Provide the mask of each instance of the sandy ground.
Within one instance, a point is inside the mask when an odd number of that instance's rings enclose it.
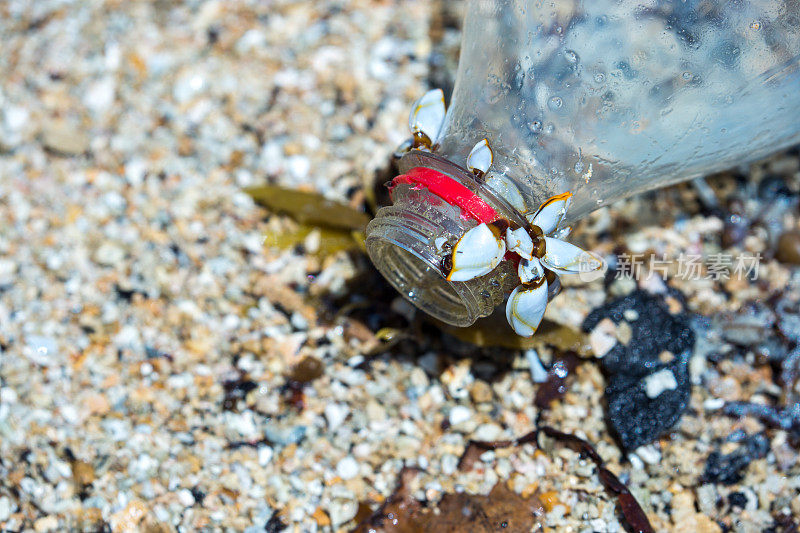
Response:
[[[361,209],[367,187],[384,176],[393,148],[404,139],[408,106],[431,85],[449,88],[457,52],[460,4],[417,2],[76,2],[11,0],[0,4],[0,528],[11,531],[128,530],[330,531],[352,529],[394,492],[402,467],[416,468],[407,495],[432,509],[448,493],[488,494],[498,482],[543,504],[538,527],[551,531],[623,531],[616,497],[602,487],[595,464],[551,439],[486,452],[458,468],[470,440],[514,439],[531,431],[536,421],[586,438],[636,497],[657,531],[789,531],[799,513],[798,416],[779,410],[798,404],[796,343],[800,337],[798,208],[800,169],[797,150],[707,179],[707,189],[683,185],[601,209],[576,227],[575,238],[608,258],[632,252],[674,259],[686,253],[702,255],[705,275],[712,254],[762,254],[758,279],[681,279],[673,262],[667,278],[680,297],[666,296],[659,278],[640,285],[664,301],[671,315],[685,317],[696,339],[688,355],[688,402],[678,424],[647,446],[625,454],[608,421],[604,389],[611,379],[596,356],[607,336],[625,345],[633,335],[627,322],[605,321],[601,332],[581,333],[583,321],[595,307],[636,289],[636,281],[610,279],[586,285],[568,284],[546,314],[557,332],[520,348],[474,347],[426,321],[385,284],[361,252],[316,253],[315,234],[287,249],[264,247],[264,235],[296,230],[296,222],[257,207],[242,188],[269,183],[310,190]],[[533,404],[548,366],[575,345],[583,348],[581,362],[564,383],[566,393],[549,404]],[[774,408],[770,416],[726,416],[743,401]]]

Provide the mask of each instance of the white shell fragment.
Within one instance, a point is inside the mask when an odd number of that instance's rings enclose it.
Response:
[[[562,194],[554,196],[545,201],[536,213],[531,219],[526,215],[531,224],[538,226],[546,236],[551,234],[558,226],[566,213],[571,201],[571,192],[567,192]]]
[[[528,363],[532,381],[535,383],[545,383],[549,377],[549,373],[544,367],[539,357],[538,353],[535,349],[531,348],[524,353],[526,359]]]
[[[473,147],[466,160],[467,169],[474,173],[476,170],[483,174],[487,172],[493,161],[493,153],[490,147],[489,147],[487,139],[484,138]]]
[[[450,281],[465,281],[479,277],[488,273],[496,267],[503,258],[505,251],[505,241],[484,223],[482,223],[466,232],[455,245],[452,256],[452,268],[446,279]]]
[[[533,242],[528,231],[524,228],[520,227],[515,230],[508,229],[505,236],[506,246],[509,251],[517,254],[526,259],[533,259]]]
[[[529,337],[534,334],[544,314],[548,300],[547,282],[546,281],[536,288],[528,289],[523,286],[518,286],[511,294],[508,300],[506,308],[506,315],[508,322],[517,334],[524,337]]]
[[[604,262],[599,257],[572,244],[550,237],[545,237],[545,254],[542,258],[545,267],[559,274],[574,274],[587,273],[595,271],[601,271],[604,267]]]
[[[675,377],[673,373],[670,369],[662,369],[646,377],[644,381],[646,394],[651,399],[658,397],[662,393],[667,390],[672,390],[676,389],[678,385]]]
[[[518,266],[518,276],[523,284],[529,284],[540,280],[545,276],[545,272],[540,262],[536,257],[529,260],[522,258]]]
[[[486,180],[485,185],[492,189],[496,194],[504,199],[513,207],[523,213],[527,210],[526,202],[518,188],[510,179],[502,175],[491,174]]]
[[[409,127],[413,133],[423,133],[433,144],[437,140],[443,124],[445,116],[445,106],[443,93],[440,88],[429,91],[413,104],[409,117]]]

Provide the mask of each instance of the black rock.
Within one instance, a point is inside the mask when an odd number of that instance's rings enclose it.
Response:
[[[731,508],[737,507],[741,509],[745,509],[748,500],[746,495],[741,492],[732,492],[728,497],[728,501]]]
[[[257,387],[257,383],[247,378],[248,376],[244,375],[237,379],[223,382],[223,387],[225,392],[223,402],[223,409],[227,411],[237,410],[238,401],[245,399],[248,393]]]
[[[618,344],[602,358],[601,363],[608,378],[606,393],[609,421],[624,449],[631,450],[651,442],[674,426],[688,405],[690,393],[690,383],[687,364],[695,341],[695,334],[690,324],[691,316],[684,312],[671,314],[663,298],[638,289],[626,296],[614,300],[592,311],[583,323],[583,330],[590,331],[605,317],[617,324],[624,320],[626,311],[635,311],[639,318],[629,321],[632,336],[627,345]],[[653,398],[648,397],[646,390],[647,378],[654,373],[668,368],[675,378],[677,388],[665,390]],[[660,361],[659,356],[664,350],[675,354],[675,359],[667,364]],[[683,296],[675,291],[669,294],[682,302]]]
[[[597,308],[590,312],[583,324],[583,329],[589,333],[602,319],[608,318],[617,324],[624,320],[624,313],[630,309],[638,313],[638,319],[630,322],[632,337],[627,346],[618,344],[602,358],[602,365],[606,372],[642,375],[651,373],[660,365],[659,354],[666,350],[678,355],[693,347],[695,339],[694,333],[690,326],[690,317],[687,313],[670,314],[664,300],[645,291],[637,290]],[[683,298],[678,292],[678,300]]]
[[[739,448],[728,454],[723,454],[718,450],[711,453],[707,459],[706,465],[702,479],[705,482],[719,483],[729,485],[739,482],[743,476],[742,472],[752,461],[764,457],[769,450],[769,440],[762,432],[742,439]]]
[[[788,197],[792,196],[792,193],[783,177],[773,174],[768,174],[762,178],[758,185],[758,197],[764,200],[773,200],[778,197]]]
[[[677,385],[676,389],[667,389],[653,399],[647,396],[645,384],[649,374],[643,375],[618,373],[611,375],[605,392],[608,406],[608,418],[623,448],[627,450],[633,450],[656,439],[676,424],[690,401],[690,384],[687,365],[688,351],[685,356],[669,364],[660,364],[654,368],[654,372],[668,368],[674,375]]]
[[[778,428],[789,431],[794,434],[800,435],[800,402],[793,403],[783,408],[778,408],[768,405],[746,402],[728,402],[723,407],[722,412],[729,416],[741,417],[744,416],[752,416],[759,419],[769,426]]]
[[[288,526],[282,522],[277,512],[275,512],[265,525],[265,532],[270,533],[279,533],[285,530]]]

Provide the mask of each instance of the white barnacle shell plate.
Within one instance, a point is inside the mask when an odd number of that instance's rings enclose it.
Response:
[[[529,233],[525,228],[520,227],[514,230],[508,229],[505,235],[506,244],[508,251],[516,253],[522,257],[528,259],[533,259],[533,242]]]
[[[526,215],[530,223],[539,227],[545,235],[551,234],[558,226],[566,213],[571,201],[572,196],[570,192],[565,193],[551,197],[544,202],[536,213],[531,217]]]
[[[557,239],[562,240],[566,239],[569,235],[572,229],[571,225],[559,228],[550,235],[550,236]]]
[[[486,185],[490,188],[499,196],[506,200],[509,204],[520,212],[524,212],[527,210],[525,201],[517,186],[506,176],[491,174],[486,180]]]
[[[489,147],[487,139],[484,139],[475,144],[468,156],[466,161],[467,169],[474,173],[477,170],[484,174],[487,172],[493,161],[493,153],[490,147]]]
[[[495,268],[503,258],[505,251],[505,241],[486,224],[482,223],[466,232],[455,245],[452,255],[452,267],[447,277],[448,281],[465,281],[485,275]]]
[[[413,139],[407,139],[396,148],[394,152],[394,157],[399,158],[406,153],[410,151],[413,147]]]
[[[518,267],[518,276],[523,284],[527,284],[539,281],[545,276],[545,272],[538,258],[526,259],[524,258],[520,260]]]
[[[440,88],[429,91],[415,102],[412,107],[409,117],[409,127],[413,133],[423,133],[432,143],[436,142],[442,127],[446,113],[443,93]]]
[[[506,313],[507,321],[518,335],[525,337],[530,337],[535,333],[543,317],[548,301],[547,281],[543,281],[541,285],[534,288],[530,288],[520,285],[511,293],[506,306]]]
[[[600,270],[604,268],[604,262],[599,257],[576,246],[561,240],[549,237],[545,237],[545,254],[541,260],[545,267],[559,274],[574,274],[587,273]]]

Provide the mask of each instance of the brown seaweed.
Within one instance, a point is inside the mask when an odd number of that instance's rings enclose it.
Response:
[[[643,510],[628,488],[605,466],[605,462],[593,446],[583,439],[574,435],[560,431],[548,426],[541,426],[517,439],[497,441],[470,441],[459,463],[459,469],[468,471],[483,451],[519,446],[526,443],[537,442],[540,432],[547,436],[565,444],[594,462],[598,469],[598,475],[601,482],[607,490],[616,496],[625,523],[629,531],[637,533],[654,533],[654,530]]]

